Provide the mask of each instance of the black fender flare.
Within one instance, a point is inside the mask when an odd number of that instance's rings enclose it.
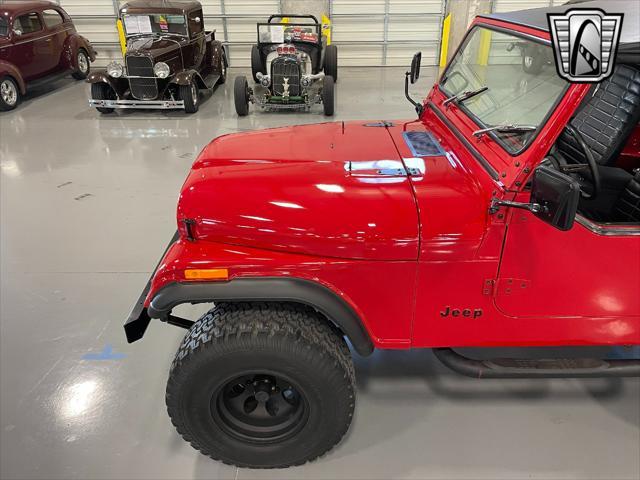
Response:
[[[180,304],[189,303],[204,303],[220,301],[285,301],[305,304],[317,310],[338,327],[350,341],[357,353],[366,357],[374,351],[374,345],[366,329],[356,312],[339,296],[327,287],[315,282],[298,278],[280,277],[268,277],[266,278],[241,278],[222,283],[207,282],[189,283],[172,283],[162,288],[152,299],[147,309],[147,313],[150,318],[167,318],[173,308]]]

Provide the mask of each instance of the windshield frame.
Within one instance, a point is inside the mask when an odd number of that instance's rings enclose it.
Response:
[[[122,22],[122,27],[125,35],[125,39],[127,39],[149,35],[162,35],[177,36],[189,39],[191,38],[191,33],[189,28],[188,17],[187,13],[160,13],[156,12],[134,13],[125,13],[120,13],[120,19]],[[166,32],[135,33],[129,34],[126,29],[125,20],[125,16],[157,16],[155,15],[178,16],[182,16],[185,21],[186,36],[185,34]]]
[[[321,25],[317,23],[307,23],[293,22],[291,23],[257,23],[257,44],[260,46],[278,45],[283,43],[288,44],[308,45],[322,48],[322,32]],[[313,27],[317,36],[317,42],[295,40],[282,42],[260,42],[260,27],[264,26],[272,27],[276,26],[289,27],[301,26],[302,27]]]
[[[7,38],[10,36],[12,29],[12,22],[10,22],[8,18],[3,16],[4,17],[0,17],[0,20],[5,22],[6,32],[5,34],[0,33],[0,38]]]
[[[442,79],[446,77],[453,64],[453,60],[467,45],[470,40],[473,33],[476,29],[485,29],[509,35],[536,43],[552,49],[551,40],[546,40],[537,36],[482,22],[479,22],[472,25],[465,35],[464,39],[460,44],[439,78],[437,85],[438,91],[447,98],[451,96],[444,88],[441,84]],[[524,153],[530,146],[534,144],[541,131],[566,95],[571,85],[568,81],[546,114],[530,137],[530,138],[519,150],[513,150],[509,144],[493,131],[486,134],[490,137],[508,154],[512,157],[516,157]],[[489,127],[477,117],[462,103],[456,103],[456,107],[458,108],[481,129]]]

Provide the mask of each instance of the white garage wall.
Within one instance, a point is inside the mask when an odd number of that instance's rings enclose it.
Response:
[[[333,0],[331,4],[332,32],[332,40],[339,48],[340,65],[382,66],[380,65],[407,66],[416,50],[422,50],[424,65],[435,65],[439,54],[440,42],[440,34],[445,4],[444,0]]]
[[[440,36],[445,0],[331,0],[329,9],[332,16],[333,40],[339,49],[340,65],[377,66],[383,65],[406,66],[415,50],[423,51],[423,64],[437,64],[440,44]],[[267,19],[269,15],[280,12],[282,0],[202,0],[206,29],[216,29],[216,38],[226,42],[232,66],[250,66],[250,46],[256,41],[256,23]],[[99,53],[96,66],[104,66],[112,60],[121,58],[115,24],[118,6],[127,2],[115,0],[59,0],[60,5],[72,16],[79,32],[88,38],[95,46]]]
[[[63,7],[72,18],[77,29],[80,33],[91,41],[99,54],[96,62],[96,66],[104,66],[110,61],[115,58],[121,58],[120,49],[118,43],[118,37],[115,25],[116,15],[113,0],[60,0],[58,3]]]
[[[494,0],[493,7],[493,12],[505,12],[544,7],[562,5],[568,0]]]

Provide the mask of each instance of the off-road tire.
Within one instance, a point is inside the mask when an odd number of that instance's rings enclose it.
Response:
[[[12,104],[7,102],[3,99],[2,92],[0,92],[0,111],[7,111],[15,109],[19,104],[21,100],[21,93],[18,85],[16,81],[11,77],[7,75],[0,77],[0,87],[6,83],[8,89],[8,96],[12,101],[15,94],[15,100]]]
[[[77,80],[82,80],[86,79],[89,74],[91,69],[91,65],[89,56],[85,49],[81,48],[78,52],[78,55],[83,55],[86,63],[86,69],[87,70],[83,71],[79,69],[72,73],[72,77]]]
[[[325,76],[323,85],[322,90],[322,97],[324,113],[325,116],[333,116],[335,109],[335,85],[333,77],[329,76]]]
[[[106,83],[99,82],[91,84],[91,98],[97,100],[112,100],[116,99],[116,95],[112,88]],[[109,114],[114,112],[114,108],[96,107],[97,111],[103,114]]]
[[[263,64],[262,59],[259,48],[254,44],[251,51],[251,59],[252,77],[257,84],[260,81],[257,77],[257,73],[267,73],[263,71]]]
[[[335,83],[337,82],[338,76],[338,58],[337,47],[334,45],[328,45],[325,50],[323,70],[326,75],[333,77]]]
[[[189,114],[196,113],[199,109],[200,100],[199,99],[199,89],[195,78],[194,77],[189,85],[179,85],[179,98],[183,100],[184,104],[184,108],[185,112]],[[194,93],[194,88],[195,90],[195,96]]]
[[[172,422],[181,436],[196,449],[215,460],[241,467],[258,468],[280,468],[302,464],[323,455],[341,440],[350,426],[355,406],[355,373],[349,350],[343,338],[321,315],[309,307],[288,303],[219,303],[192,326],[178,349],[170,371],[166,394],[168,412]],[[298,386],[308,410],[306,420],[292,435],[271,443],[257,443],[241,439],[227,432],[216,420],[217,393],[222,386],[240,373],[253,370],[264,371],[288,377]]]
[[[239,76],[235,78],[234,87],[234,102],[236,111],[239,116],[246,116],[249,111],[249,101],[248,84],[247,80],[245,76]]]

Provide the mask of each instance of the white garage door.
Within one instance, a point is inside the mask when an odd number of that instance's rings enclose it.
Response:
[[[493,12],[507,12],[527,9],[561,5],[565,3],[568,0],[494,0],[493,7]]]
[[[373,66],[389,65],[394,66],[407,66],[414,51],[421,50],[423,54],[423,64],[437,64],[440,45],[440,36],[445,0],[331,0],[330,5],[333,30],[333,41],[339,47],[340,65]],[[250,63],[250,46],[256,41],[256,23],[267,19],[269,15],[280,12],[281,0],[202,0],[206,29],[216,29],[216,38],[226,42],[232,66],[248,67]],[[78,30],[92,42],[99,53],[96,66],[104,66],[112,60],[121,58],[115,23],[118,6],[127,2],[116,0],[60,0],[60,4],[72,16]]]
[[[67,12],[71,16],[78,31],[85,37],[90,40],[99,54],[96,63],[97,66],[105,66],[112,58],[121,58],[117,32],[115,27],[116,15],[114,7],[114,3],[110,0],[60,0],[59,3]]]
[[[422,50],[423,65],[437,65],[439,54],[442,21],[445,5],[444,0],[333,0],[331,4],[332,32],[332,40],[339,48],[340,65],[377,66],[383,65],[398,66],[408,66],[414,51]]]

